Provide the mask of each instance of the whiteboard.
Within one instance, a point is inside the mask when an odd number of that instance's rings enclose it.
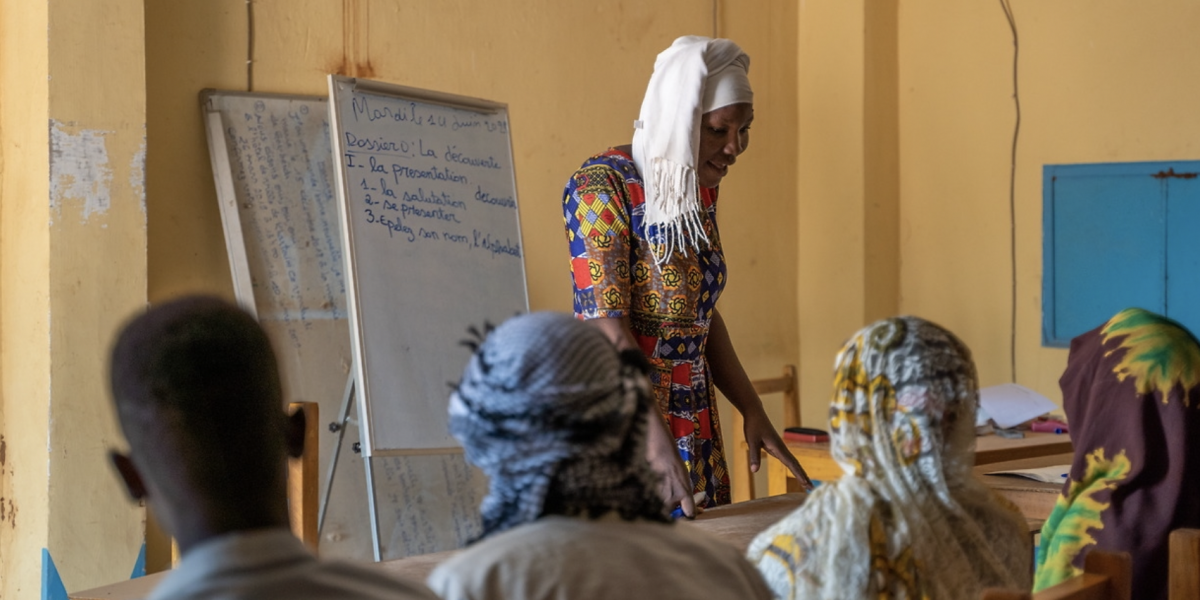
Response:
[[[333,146],[345,248],[352,339],[366,455],[424,451],[458,446],[446,429],[449,387],[460,378],[471,351],[461,344],[470,325],[497,324],[529,309],[506,105],[488,101],[331,75],[329,79]]]
[[[327,98],[208,90],[200,95],[236,296],[240,304],[255,313],[272,341],[278,360],[285,402],[314,401],[320,405],[320,474],[326,476],[337,436],[323,424],[339,420],[344,389],[354,360],[351,349],[342,241],[334,184],[334,166],[329,134]],[[460,451],[436,455],[375,458],[376,485],[384,558],[395,558],[462,547],[480,532],[478,506],[487,486],[486,477],[466,463]],[[363,459],[350,448],[360,439],[352,426],[343,439],[336,477],[331,488],[320,550],[322,555],[363,560],[373,558]]]

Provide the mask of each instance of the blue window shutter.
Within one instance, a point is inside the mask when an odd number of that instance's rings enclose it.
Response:
[[[1043,344],[1066,347],[1072,338],[1100,325],[1121,309],[1136,306],[1162,313],[1166,310],[1166,183],[1152,176],[1162,163],[1130,163],[1086,165],[1048,165],[1044,170]]]
[[[1195,334],[1200,333],[1200,179],[1176,176],[1167,179],[1167,302],[1166,315],[1181,323]],[[1192,173],[1198,171],[1200,166],[1193,163]]]

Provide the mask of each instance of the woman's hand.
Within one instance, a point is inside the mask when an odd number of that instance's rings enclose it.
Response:
[[[761,450],[765,450],[769,454],[777,459],[789,469],[806,491],[812,491],[813,484],[802,467],[783,441],[771,423],[759,403],[756,410],[750,409],[743,414],[745,438],[749,449],[750,469],[752,473],[756,473],[760,470]]]
[[[657,410],[648,412],[647,437],[647,458],[652,468],[659,475],[659,493],[669,510],[673,510],[676,506],[680,507],[685,517],[694,518],[696,509],[691,478]]]

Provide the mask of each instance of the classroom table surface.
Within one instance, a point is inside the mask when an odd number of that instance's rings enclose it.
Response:
[[[679,524],[705,530],[742,551],[746,550],[755,536],[772,524],[778,521],[800,505],[805,497],[804,493],[792,493],[712,508],[704,511],[693,520],[680,520]],[[424,580],[438,564],[458,552],[457,550],[443,552],[398,559],[382,563],[381,567],[393,575],[414,579]]]
[[[975,465],[981,465],[1062,454],[1072,452],[1072,446],[1069,435],[1026,431],[1023,438],[1011,439],[992,434],[976,437]],[[835,481],[843,476],[843,468],[832,458],[829,442],[812,443],[788,441],[787,446],[793,453],[811,479],[821,481]],[[769,496],[798,490],[791,472],[775,459],[767,459]]]
[[[1072,464],[1073,453],[1063,453],[974,466],[973,472],[991,489],[1016,505],[1027,519],[1047,520],[1063,487],[1062,483],[1046,483],[1015,476],[1000,476],[987,474],[992,472],[1019,469],[1027,469]]]
[[[801,504],[805,494],[786,494],[746,502],[722,506],[705,511],[694,520],[680,521],[681,526],[694,527],[708,531],[720,539],[744,551],[754,537],[768,526],[781,519]],[[133,600],[144,598],[167,573],[158,573],[136,579],[70,594],[71,600]],[[458,550],[447,551],[392,560],[379,563],[378,567],[394,576],[423,581],[436,565],[455,554]]]

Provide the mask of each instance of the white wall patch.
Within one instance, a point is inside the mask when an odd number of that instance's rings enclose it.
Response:
[[[109,163],[105,137],[110,132],[83,129],[77,133],[70,133],[58,120],[50,120],[50,166],[51,184],[50,197],[52,210],[60,215],[65,200],[81,200],[83,204],[83,217],[85,221],[94,213],[105,213],[111,205],[111,188],[112,172]]]
[[[129,180],[130,186],[139,200],[142,214],[146,214],[145,174],[146,154],[146,140],[144,135],[143,139],[138,149],[133,156],[130,165],[130,173]]]

